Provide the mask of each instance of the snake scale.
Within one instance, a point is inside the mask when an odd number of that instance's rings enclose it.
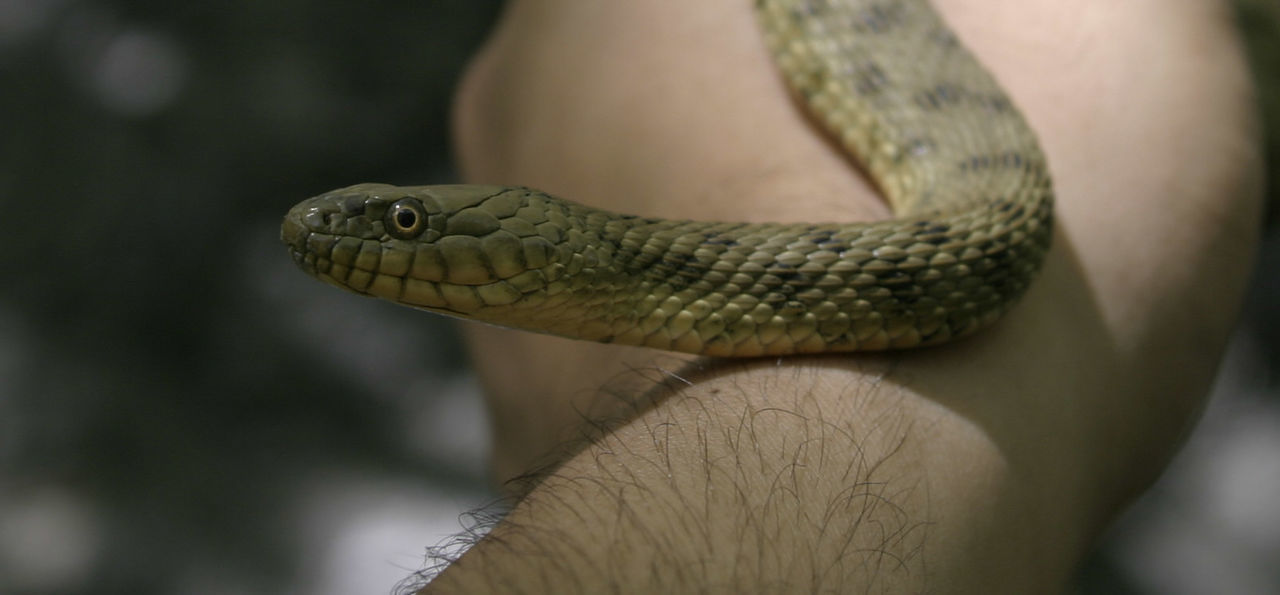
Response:
[[[904,348],[941,343],[990,325],[1022,295],[1037,272],[1050,244],[1053,194],[1045,158],[1031,130],[1012,102],[925,0],[757,0],[754,7],[774,60],[800,103],[863,165],[895,211],[895,219],[871,222],[799,224],[683,221],[629,216],[596,209],[524,187],[465,185],[403,187],[363,183],[301,201],[286,215],[281,234],[296,263],[311,275],[345,289],[452,316],[565,337],[719,356],[747,356]]]

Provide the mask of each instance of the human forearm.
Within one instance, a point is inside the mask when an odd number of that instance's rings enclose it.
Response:
[[[443,574],[433,586],[442,592],[496,590],[507,592],[673,592],[696,587],[714,592],[919,591],[942,580],[949,592],[1027,592],[1062,580],[1073,557],[1056,550],[1081,548],[1084,531],[1068,535],[1054,527],[1052,541],[1042,539],[1049,528],[1032,478],[1015,467],[982,427],[884,376],[892,364],[880,357],[858,362],[814,357],[781,370],[771,362],[731,365],[661,398],[627,425],[605,433],[546,477],[483,542]]]

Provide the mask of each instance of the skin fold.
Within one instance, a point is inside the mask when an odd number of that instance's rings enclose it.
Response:
[[[507,518],[425,589],[431,593],[501,588],[517,592],[820,590],[1037,592],[1059,587],[1101,529],[1155,479],[1194,425],[1236,316],[1258,234],[1261,178],[1252,90],[1226,2],[937,0],[939,11],[1021,107],[1046,151],[1057,192],[1055,236],[1041,275],[1014,310],[991,329],[951,345],[899,354],[814,356],[732,362],[585,343],[467,324],[471,352],[486,387],[495,431],[493,471],[504,482],[538,468],[550,469],[537,483],[506,483],[520,500]],[[748,3],[732,0],[585,3],[566,0],[514,0],[459,88],[455,118],[457,153],[465,182],[530,185],[589,205],[646,216],[764,221],[867,220],[886,217],[887,209],[863,176],[793,102],[765,49]]]

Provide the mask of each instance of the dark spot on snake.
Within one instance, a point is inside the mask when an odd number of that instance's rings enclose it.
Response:
[[[904,145],[906,149],[905,154],[911,156],[921,156],[931,152],[936,148],[936,144],[933,139],[922,137],[915,137],[905,141]]]
[[[820,245],[831,242],[833,232],[829,230],[822,230],[813,233],[807,236],[806,239],[816,245]]]
[[[848,248],[848,244],[845,240],[829,237],[815,243],[815,245],[825,250],[834,251],[843,251]]]
[[[961,104],[972,97],[972,93],[962,85],[954,83],[939,83],[932,88],[922,91],[915,96],[915,101],[921,109],[939,110]]]
[[[813,2],[805,2],[792,8],[790,14],[792,21],[798,25],[803,26],[806,20],[819,12],[819,7]]]
[[[797,271],[779,271],[772,273],[776,276],[784,283],[789,285],[793,285],[798,281],[803,281],[804,275]]]
[[[705,275],[706,267],[701,265],[701,263],[694,263],[694,266],[686,265],[674,271],[674,274],[683,277],[691,279],[699,279]]]
[[[855,16],[851,24],[854,30],[859,32],[880,34],[893,29],[900,21],[900,14],[901,6],[897,4],[883,3],[869,7],[861,12],[861,14]]]
[[[903,307],[913,305],[919,301],[924,295],[924,291],[920,286],[912,284],[912,285],[902,287],[894,289],[892,293],[893,297],[901,303]]]
[[[986,156],[976,156],[971,158],[968,162],[962,163],[961,168],[963,170],[976,170],[987,169],[990,165],[990,159]]]
[[[959,162],[958,166],[961,171],[976,171],[994,168],[1007,169],[1015,169],[1022,168],[1028,163],[1021,154],[1015,151],[1008,151],[991,155],[974,156]]]
[[[911,276],[905,272],[895,270],[882,274],[877,277],[882,284],[889,285],[896,285],[909,282],[911,281]]]
[[[959,85],[950,83],[940,83],[934,88],[934,93],[940,101],[947,103],[956,103],[965,97],[968,93],[965,88]]]
[[[668,251],[662,255],[661,264],[674,270],[687,266],[689,262],[693,257],[692,253],[681,253]]]
[[[711,246],[719,245],[728,248],[736,247],[740,243],[735,239],[728,236],[715,236],[704,241],[704,244]]]
[[[979,97],[979,103],[986,109],[993,113],[1001,114],[1010,111],[1012,106],[1009,100],[1005,97],[997,95]]]
[[[941,108],[941,104],[938,98],[930,91],[926,91],[917,95],[915,99],[918,106],[924,109],[936,110]]]
[[[775,305],[787,302],[788,297],[779,292],[771,292],[761,297],[760,301],[767,304]]]
[[[809,275],[796,270],[777,270],[770,268],[765,271],[775,276],[787,286],[793,288],[804,288],[811,287],[814,282],[813,278]]]
[[[953,48],[959,45],[957,39],[954,34],[950,31],[940,27],[935,27],[928,33],[928,38],[940,46],[947,48]]]
[[[806,309],[805,305],[803,302],[796,300],[788,300],[781,308],[779,313],[785,316],[794,317],[802,314]]]
[[[865,64],[853,68],[846,74],[853,82],[854,91],[865,96],[877,94],[885,88],[889,81],[887,76],[877,63],[869,61]]]

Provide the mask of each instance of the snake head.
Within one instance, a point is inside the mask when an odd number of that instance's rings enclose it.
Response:
[[[508,307],[547,285],[547,269],[555,266],[562,253],[519,214],[529,215],[530,199],[541,195],[528,189],[494,186],[435,186],[401,187],[382,184],[360,184],[322,194],[295,205],[284,218],[280,238],[289,248],[295,262],[308,273],[335,286],[432,311],[469,317],[483,310]]]

